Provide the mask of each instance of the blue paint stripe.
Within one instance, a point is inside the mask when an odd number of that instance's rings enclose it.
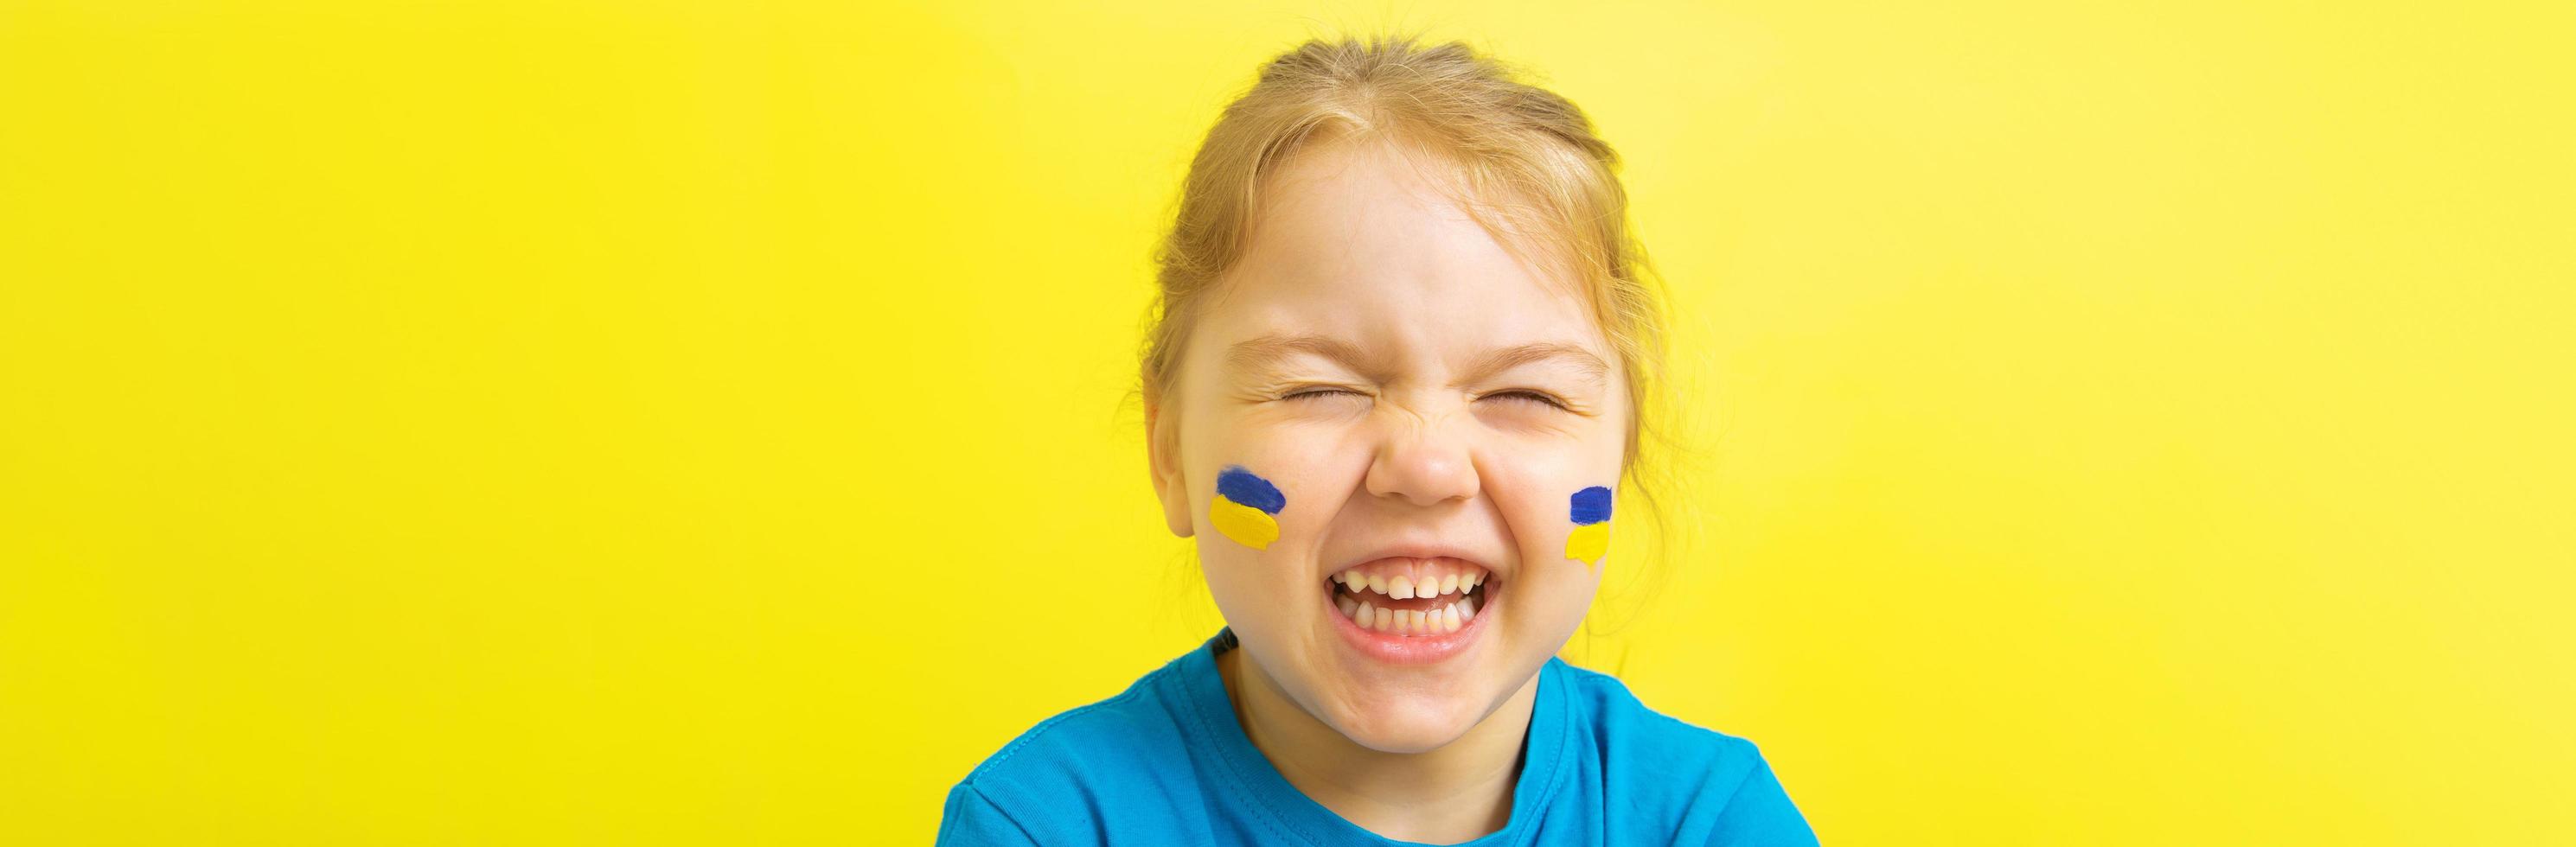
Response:
[[[1596,486],[1582,489],[1571,496],[1570,519],[1575,524],[1586,525],[1604,522],[1610,519],[1612,512],[1612,492],[1608,487]]]
[[[1271,515],[1279,513],[1285,506],[1284,495],[1271,483],[1240,466],[1229,466],[1220,473],[1216,481],[1217,492],[1228,499]]]

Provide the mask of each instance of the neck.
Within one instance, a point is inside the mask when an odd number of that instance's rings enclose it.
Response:
[[[1221,653],[1216,659],[1239,722],[1254,745],[1295,788],[1345,819],[1385,838],[1436,844],[1460,843],[1497,831],[1508,823],[1523,742],[1530,725],[1537,682],[1535,674],[1492,713],[1451,743],[1421,753],[1390,753],[1361,746],[1300,708],[1238,648]]]

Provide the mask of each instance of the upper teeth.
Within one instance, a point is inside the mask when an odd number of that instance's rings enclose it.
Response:
[[[1417,583],[1412,575],[1361,574],[1356,568],[1336,575],[1333,580],[1343,584],[1355,593],[1365,591],[1385,595],[1393,599],[1409,599],[1417,597],[1434,597],[1471,591],[1485,580],[1483,572],[1449,573],[1433,577],[1427,576]]]

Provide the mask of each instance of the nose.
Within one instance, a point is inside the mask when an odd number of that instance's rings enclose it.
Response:
[[[1462,500],[1475,496],[1481,484],[1466,439],[1433,421],[1416,421],[1394,428],[1381,439],[1364,483],[1372,494],[1382,497],[1399,497],[1419,506],[1430,506],[1452,500]]]

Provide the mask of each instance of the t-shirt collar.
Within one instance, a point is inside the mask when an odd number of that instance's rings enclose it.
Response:
[[[1236,637],[1227,626],[1183,659],[1182,674],[1193,725],[1186,730],[1220,763],[1218,768],[1232,784],[1210,789],[1235,791],[1239,805],[1314,844],[1373,843],[1387,845],[1411,844],[1379,837],[1350,822],[1295,789],[1253,745],[1236,720],[1215,659],[1220,653],[1238,646]],[[1466,843],[1460,847],[1500,847],[1527,843],[1558,785],[1566,753],[1566,688],[1559,678],[1561,661],[1551,658],[1540,670],[1531,723],[1523,743],[1522,769],[1515,782],[1511,820],[1502,830]]]

